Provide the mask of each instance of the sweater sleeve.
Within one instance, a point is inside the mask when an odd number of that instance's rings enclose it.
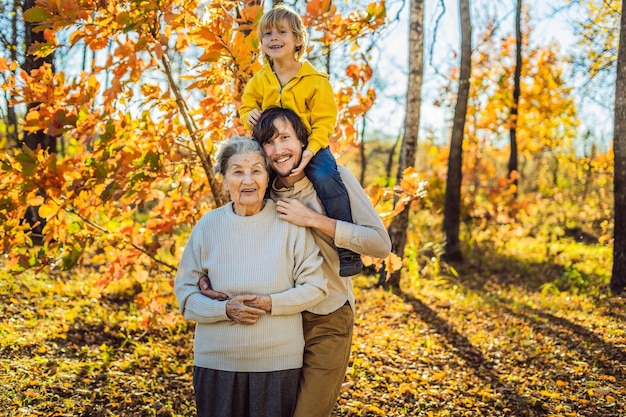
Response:
[[[262,71],[259,71],[249,80],[244,89],[242,97],[242,103],[239,109],[239,113],[240,119],[245,128],[249,130],[253,128],[248,122],[248,118],[251,112],[255,109],[261,110],[263,101],[263,86],[261,80]]]
[[[180,311],[186,320],[195,321],[201,323],[211,323],[220,321],[229,320],[226,314],[226,301],[221,301],[213,300],[201,294],[198,283],[202,275],[206,275],[206,271],[203,270],[200,263],[200,227],[196,226],[193,230],[183,252],[174,284],[174,291],[178,301]]]
[[[335,128],[337,116],[337,109],[331,84],[326,77],[319,77],[320,79],[316,86],[315,90],[310,99],[309,103],[311,118],[311,133],[308,139],[307,149],[311,151],[314,155],[321,149],[329,146],[329,138],[333,135]]]
[[[389,254],[391,250],[391,240],[378,214],[358,181],[350,171],[342,166],[338,166],[339,172],[348,192],[353,220],[353,223],[337,220],[335,232],[335,245],[339,247],[346,248],[361,254],[377,258],[386,258]]]
[[[293,248],[295,287],[276,294],[270,294],[272,301],[272,315],[289,315],[298,313],[308,309],[323,300],[328,294],[327,285],[327,281],[323,274],[321,266],[323,260],[321,256],[317,245],[310,230],[302,227],[292,226],[297,229],[296,243]]]

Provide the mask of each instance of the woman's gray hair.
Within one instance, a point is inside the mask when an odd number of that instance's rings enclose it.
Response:
[[[235,155],[239,155],[251,153],[257,153],[263,157],[265,167],[267,172],[270,173],[270,160],[261,147],[258,142],[247,136],[235,136],[221,143],[216,155],[216,163],[214,167],[214,173],[224,175],[227,170],[230,158]]]

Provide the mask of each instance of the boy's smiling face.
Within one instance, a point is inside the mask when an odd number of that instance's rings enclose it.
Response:
[[[261,34],[261,44],[263,53],[267,56],[274,60],[278,60],[286,58],[291,58],[295,60],[295,55],[296,47],[301,46],[296,44],[296,39],[293,32],[291,30],[287,21],[284,19],[279,22],[277,26],[269,28]]]

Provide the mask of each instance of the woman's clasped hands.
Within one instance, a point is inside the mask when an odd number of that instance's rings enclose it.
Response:
[[[231,321],[230,325],[239,324],[255,324],[260,317],[271,311],[271,297],[266,295],[253,295],[248,294],[244,295],[238,295],[227,300],[226,307],[226,314]]]

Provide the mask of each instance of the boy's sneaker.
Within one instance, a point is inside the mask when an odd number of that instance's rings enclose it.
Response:
[[[363,264],[360,255],[354,252],[347,249],[342,248],[338,248],[338,251],[340,263],[340,276],[346,277],[356,275],[361,272],[363,268]]]

